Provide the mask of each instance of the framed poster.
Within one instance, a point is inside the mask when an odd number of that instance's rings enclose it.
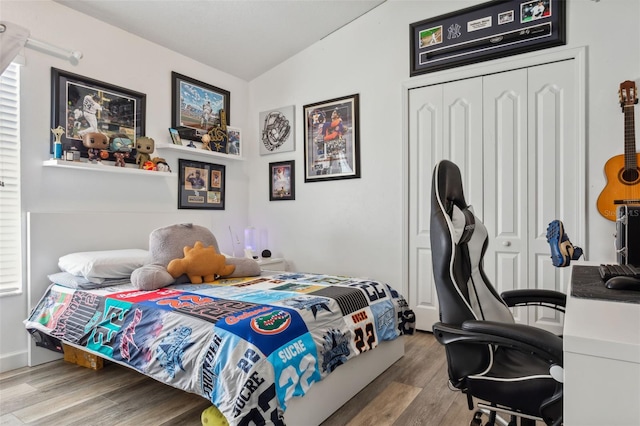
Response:
[[[222,126],[220,110],[224,110],[226,117],[226,124],[230,124],[230,92],[225,90],[174,72],[172,72],[172,128],[177,129],[181,138],[190,141],[202,142],[200,138],[215,126]]]
[[[182,142],[179,133],[176,129],[172,128],[169,128],[169,132],[171,137],[172,143],[176,145],[182,145]]]
[[[52,68],[51,122],[52,128],[62,127],[64,131],[61,136],[62,150],[69,152],[78,151],[81,157],[89,158],[89,148],[83,145],[83,136],[93,133],[101,133],[110,141],[118,141],[118,146],[101,151],[101,160],[117,161],[114,155],[117,151],[126,152],[125,162],[135,163],[136,151],[136,138],[145,135],[145,120],[146,98],[145,94],[109,84],[58,69]],[[53,153],[54,137],[50,142],[50,152]],[[128,141],[125,148],[121,145],[123,141]]]
[[[242,142],[243,144],[242,135],[242,131],[240,128],[229,126],[227,126],[227,133],[228,137],[227,144],[227,153],[231,155],[242,156]]]
[[[566,31],[565,0],[496,0],[444,15],[410,24],[411,76],[528,52],[565,44]]]
[[[224,165],[213,164],[189,160],[179,159],[178,200],[178,209],[200,209],[225,210],[225,186],[226,182],[225,169]]]
[[[305,125],[304,130],[304,136],[305,182],[309,182],[356,178],[360,178],[359,123],[359,94],[343,97],[315,103],[304,106]]]
[[[295,200],[295,160],[290,161],[274,162],[269,164],[269,179],[270,201],[287,200]]]
[[[292,105],[258,113],[259,115],[260,137],[260,154],[262,155],[293,151],[295,150],[295,106]]]

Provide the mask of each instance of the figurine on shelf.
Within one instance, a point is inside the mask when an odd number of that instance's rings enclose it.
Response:
[[[133,142],[125,135],[118,134],[112,137],[110,141],[110,148],[116,161],[114,166],[125,167],[125,158],[129,158],[131,152],[133,148]]]
[[[62,157],[62,148],[61,137],[64,133],[65,132],[63,127],[62,126],[58,126],[57,128],[51,130],[55,137],[53,154],[55,159],[61,159]]]
[[[156,170],[156,166],[155,165],[152,161],[148,160],[150,161],[145,161],[140,168],[143,170],[151,171],[155,171]]]
[[[87,148],[88,157],[90,162],[95,163],[93,162],[101,163],[102,159],[106,159],[109,157],[109,153],[107,150],[109,143],[107,136],[101,133],[94,132],[84,134],[82,138],[83,146]]]
[[[165,159],[159,157],[155,157],[150,160],[155,164],[155,170],[165,172],[171,172],[171,170]]]
[[[226,114],[223,108],[219,111],[220,121],[220,126],[214,126],[208,133],[212,145],[211,150],[218,152],[227,153],[227,145],[228,139],[226,119]]]
[[[211,145],[210,147],[211,137],[210,138],[209,134],[205,134],[201,137],[202,145],[202,149],[211,151]]]
[[[148,137],[145,136],[137,138],[136,145],[137,154],[136,155],[136,162],[140,169],[144,169],[144,166],[146,162],[150,161],[150,155],[154,150],[155,143],[153,139]]]

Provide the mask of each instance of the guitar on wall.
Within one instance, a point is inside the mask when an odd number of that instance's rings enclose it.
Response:
[[[618,205],[633,204],[640,204],[640,170],[638,166],[640,154],[636,153],[634,125],[634,104],[638,104],[637,88],[634,81],[625,81],[620,84],[619,95],[620,102],[624,116],[624,140],[625,146],[624,155],[618,155],[611,158],[605,164],[604,171],[607,179],[607,183],[597,200],[597,208],[601,215],[612,221],[616,221],[616,210]]]

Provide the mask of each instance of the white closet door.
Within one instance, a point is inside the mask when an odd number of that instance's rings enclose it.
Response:
[[[527,271],[528,267],[528,192],[527,109],[527,69],[522,69],[484,77],[484,166],[485,216],[483,221],[488,230],[489,244],[484,259],[484,270],[498,292],[528,287]],[[517,322],[528,323],[527,311],[518,307],[513,313]]]
[[[438,321],[439,313],[437,296],[433,279],[429,230],[431,199],[432,164],[443,155],[442,120],[442,108],[443,89],[442,84],[411,90],[409,96],[409,181],[409,302],[416,315],[416,327],[421,330],[431,331],[432,324]]]
[[[418,330],[429,330],[439,317],[437,297],[433,281],[429,229],[431,193],[431,175],[436,162],[442,159],[451,159],[461,168],[466,199],[488,228],[490,241],[484,260],[484,269],[498,291],[525,288],[539,288],[565,291],[564,283],[568,282],[569,268],[552,267],[546,235],[547,225],[554,219],[562,220],[570,237],[572,229],[581,236],[585,220],[581,197],[586,185],[580,175],[583,149],[578,139],[580,134],[579,82],[574,59],[541,65],[409,90],[409,303],[416,313]],[[517,321],[560,332],[563,320],[555,311],[544,308],[519,308],[513,311]],[[575,245],[582,243],[572,238]]]
[[[439,320],[438,302],[433,279],[431,258],[430,237],[431,185],[433,169],[437,161],[444,159],[450,159],[458,164],[462,172],[465,188],[472,188],[470,202],[475,202],[478,209],[482,209],[482,78],[476,78],[411,90],[409,94],[409,187],[409,303],[416,313],[416,328],[431,331],[432,324]]]
[[[584,213],[580,200],[585,188],[584,178],[580,176],[580,143],[579,136],[578,80],[574,72],[574,60],[568,60],[528,68],[528,97],[529,183],[528,187],[529,223],[529,274],[528,286],[532,288],[549,289],[565,292],[569,278],[570,268],[554,268],[551,263],[549,246],[546,240],[546,228],[553,219],[563,220],[566,231],[574,244],[582,245],[576,238],[579,230],[584,228]],[[545,308],[529,309],[529,323],[554,332],[562,332],[562,316],[553,310]]]

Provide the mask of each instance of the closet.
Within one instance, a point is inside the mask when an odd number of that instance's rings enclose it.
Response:
[[[574,244],[584,237],[585,219],[584,196],[585,191],[584,166],[584,88],[575,57],[433,84],[408,89],[408,230],[408,268],[409,302],[417,317],[417,328],[429,331],[438,318],[438,302],[432,275],[429,225],[431,205],[431,184],[433,168],[439,159],[449,159],[459,166],[462,173],[466,198],[488,229],[490,242],[484,261],[485,272],[499,292],[519,288],[541,288],[565,291],[569,268],[554,268],[545,234],[548,223],[557,218],[563,221]],[[516,308],[514,315],[517,322],[536,325],[554,332],[562,329],[562,316],[547,308]]]

